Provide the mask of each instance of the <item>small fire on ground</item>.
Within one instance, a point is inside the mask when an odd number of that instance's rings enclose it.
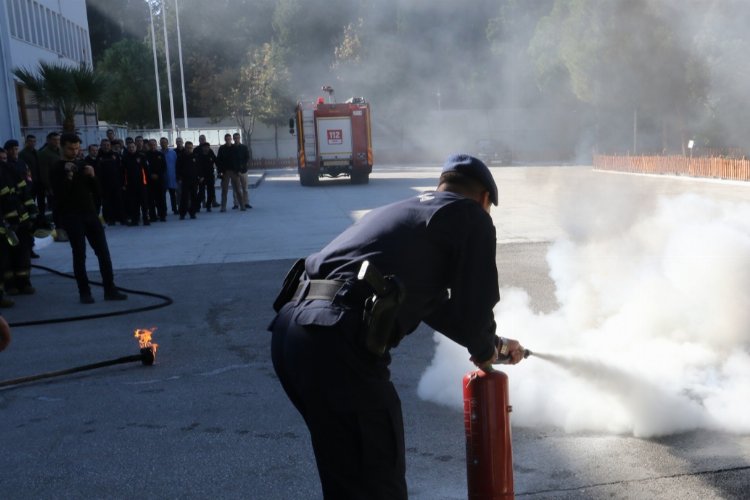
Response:
[[[136,329],[134,332],[134,337],[138,339],[140,349],[144,364],[149,365],[153,364],[155,360],[156,351],[158,347],[158,344],[152,342],[152,333],[156,330],[156,326],[150,329]]]

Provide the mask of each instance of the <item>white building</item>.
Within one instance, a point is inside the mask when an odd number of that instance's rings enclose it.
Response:
[[[22,142],[22,135],[25,130],[48,129],[62,124],[57,110],[43,108],[36,104],[29,92],[20,85],[13,75],[13,70],[18,67],[35,71],[40,61],[78,65],[82,63],[92,66],[92,62],[86,4],[84,0],[0,0],[0,7],[0,86],[0,146],[6,139],[15,138]],[[92,111],[75,117],[77,126],[96,125],[96,114]]]

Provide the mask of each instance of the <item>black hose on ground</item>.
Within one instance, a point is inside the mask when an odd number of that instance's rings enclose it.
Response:
[[[9,326],[12,328],[69,322],[102,318],[148,311],[166,307],[173,303],[173,299],[168,296],[151,292],[130,289],[118,287],[119,290],[132,294],[152,297],[160,299],[162,302],[153,305],[136,308],[92,314],[67,317],[9,323]],[[76,279],[73,275],[40,265],[31,265],[32,268],[38,269],[67,278]],[[103,287],[103,283],[91,281],[90,284]]]

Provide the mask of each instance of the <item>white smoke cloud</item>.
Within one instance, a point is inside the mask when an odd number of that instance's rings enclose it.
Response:
[[[519,340],[534,351],[556,355],[556,362],[533,356],[515,367],[508,367],[514,426],[556,426],[571,432],[589,431],[649,437],[702,428],[739,433],[750,433],[750,243],[750,203],[719,202],[692,194],[655,201],[630,199],[630,203],[611,203],[623,197],[609,197],[610,202],[592,210],[584,196],[564,204],[567,236],[552,245],[547,256],[560,308],[550,313],[533,312],[527,292],[519,289],[505,289],[495,312],[500,334]],[[456,381],[472,367],[465,349],[436,333],[437,350],[431,366],[425,371],[419,386],[419,397],[461,408],[461,390]]]

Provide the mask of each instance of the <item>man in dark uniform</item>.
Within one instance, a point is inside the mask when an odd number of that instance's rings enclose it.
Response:
[[[166,221],[167,208],[166,201],[166,187],[167,165],[164,154],[158,149],[158,145],[155,139],[148,140],[148,149],[146,156],[149,166],[149,178],[148,183],[150,207],[149,208],[150,218],[155,221],[158,215],[159,220],[163,222]]]
[[[407,497],[403,424],[399,397],[389,379],[390,349],[423,322],[467,348],[476,366],[489,371],[501,351],[504,361],[517,364],[523,357],[523,349],[517,341],[496,337],[493,307],[499,299],[495,230],[489,212],[491,204],[497,204],[497,189],[489,169],[478,159],[465,155],[454,155],[446,161],[437,190],[373,210],[320,251],[305,259],[305,273],[294,296],[283,305],[271,325],[273,363],[283,388],[308,425],[325,499],[403,499]],[[384,351],[373,350],[363,319],[363,305],[374,289],[356,277],[365,260],[399,284],[400,307],[390,309],[396,320],[376,333],[385,334]]]
[[[73,266],[81,303],[86,304],[94,303],[86,271],[86,244],[87,240],[97,256],[103,283],[105,300],[125,300],[127,296],[118,290],[114,282],[113,269],[104,229],[98,217],[99,208],[101,200],[99,183],[96,178],[93,167],[76,160],[80,146],[80,139],[74,134],[63,134],[60,139],[63,157],[56,165],[51,173],[51,181],[62,219],[68,234],[73,256]]]
[[[4,187],[1,195],[3,199],[3,214],[4,222],[17,236],[18,243],[9,249],[9,265],[5,268],[4,284],[6,292],[10,295],[25,294],[34,294],[35,290],[30,281],[31,258],[34,244],[33,230],[38,212],[30,180],[30,174],[25,164],[18,157],[18,141],[10,140],[5,142],[6,162],[1,166]]]
[[[235,150],[232,144],[232,136],[226,133],[224,137],[225,143],[219,147],[216,164],[221,181],[221,198],[220,211],[225,213],[227,204],[228,188],[231,181],[232,187],[235,206],[241,197],[240,191],[238,167],[236,159]],[[243,205],[242,210],[246,210]]]
[[[178,156],[176,168],[176,172],[177,180],[180,185],[180,192],[181,194],[179,207],[180,219],[183,220],[188,212],[191,219],[196,219],[196,214],[200,208],[198,193],[198,188],[200,181],[199,163],[193,151],[193,144],[190,140],[185,143],[184,152]]]
[[[112,149],[112,145],[109,139],[106,138],[101,141],[97,159],[97,165],[95,169],[95,175],[99,180],[102,191],[102,215],[107,225],[113,225],[119,222],[122,224],[127,224],[127,218],[123,202],[124,174],[121,161],[121,156]]]
[[[20,159],[26,164],[32,181],[32,193],[35,198],[39,212],[38,219],[44,219],[44,212],[40,203],[44,198],[44,193],[42,192],[40,197],[39,188],[42,184],[39,181],[40,174],[38,153],[36,149],[36,137],[32,134],[26,135],[24,147],[19,154]],[[47,222],[39,220],[40,223]],[[43,207],[46,209],[46,202]]]
[[[202,180],[199,187],[199,202],[205,207],[207,212],[210,212],[212,207],[217,207],[215,192],[215,178],[214,169],[216,160],[216,156],[210,146],[210,142],[204,141],[194,153],[199,165],[199,175]]]
[[[98,159],[99,145],[95,144],[90,144],[87,148],[87,154],[84,158],[85,164],[90,165],[94,168],[95,172],[97,169],[97,163]]]
[[[241,208],[249,209],[253,207],[249,204],[248,183],[247,174],[251,157],[248,146],[241,142],[241,137],[239,133],[235,133],[233,136],[233,146],[235,153],[235,160],[237,164],[238,172],[238,179],[242,196]]]
[[[51,188],[49,173],[54,166],[61,158],[60,143],[60,134],[56,132],[50,132],[46,137],[46,144],[38,151],[39,167],[39,176],[35,181],[35,188],[37,192],[42,194],[37,196],[37,201],[39,204],[39,210],[42,215],[46,214],[47,206],[51,209],[53,222],[56,228],[55,242],[66,242],[68,239],[57,212],[54,197]]]
[[[144,154],[137,151],[135,143],[131,141],[127,145],[127,150],[123,157],[122,162],[124,174],[124,187],[126,204],[130,220],[129,225],[133,226],[137,226],[142,215],[144,225],[150,225],[148,209],[148,198],[147,194],[148,180],[148,163]]]

